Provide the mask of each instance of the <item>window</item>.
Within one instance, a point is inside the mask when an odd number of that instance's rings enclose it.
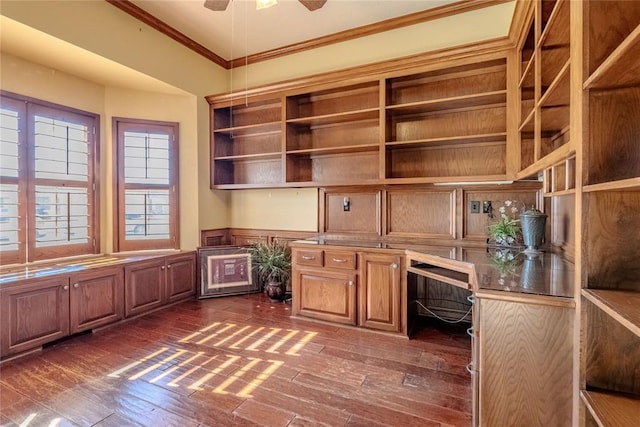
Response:
[[[0,252],[3,264],[31,261],[97,252],[98,209],[95,177],[98,175],[95,163],[97,148],[96,126],[99,120],[98,115],[3,92],[0,107],[0,211]]]
[[[114,134],[117,139],[117,202],[117,232],[115,237],[114,248],[121,251],[130,250],[175,248],[179,247],[178,225],[178,123],[172,123],[116,118],[114,122]]]

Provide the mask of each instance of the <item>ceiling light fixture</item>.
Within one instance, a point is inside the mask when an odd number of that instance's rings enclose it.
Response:
[[[259,10],[268,8],[273,6],[277,4],[277,0],[256,0],[256,9]]]

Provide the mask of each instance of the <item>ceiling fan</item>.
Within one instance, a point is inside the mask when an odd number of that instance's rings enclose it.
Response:
[[[224,11],[227,7],[231,0],[205,0],[204,5],[207,8],[214,11]],[[323,7],[327,0],[297,0],[302,4],[310,11],[313,11]],[[278,0],[257,0],[257,7],[258,9],[272,6],[276,4]]]

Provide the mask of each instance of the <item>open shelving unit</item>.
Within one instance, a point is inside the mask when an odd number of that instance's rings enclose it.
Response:
[[[521,69],[519,86],[521,110],[519,131],[520,151],[520,167],[516,177],[520,179],[533,176],[565,159],[575,151],[570,138],[570,71],[571,67],[570,46],[570,0],[543,0],[535,3],[535,8],[519,51]]]
[[[208,98],[212,113],[212,162],[211,187],[221,189],[298,186],[359,185],[390,183],[423,183],[459,180],[472,181],[505,180],[507,176],[506,164],[507,126],[506,55],[495,55],[448,60],[438,69],[420,67],[401,72],[347,80],[341,83],[305,84],[304,89],[284,89],[269,96],[248,97],[231,105],[229,95]]]
[[[585,364],[580,368],[584,376],[584,387],[580,392],[587,425],[637,426],[640,409],[640,249],[637,244],[640,238],[640,127],[640,2],[612,1],[589,1],[583,5],[583,24],[589,31],[585,32],[583,97],[587,106],[583,117],[587,130],[583,142],[583,226],[584,230],[583,257],[586,272],[581,295],[585,328]]]

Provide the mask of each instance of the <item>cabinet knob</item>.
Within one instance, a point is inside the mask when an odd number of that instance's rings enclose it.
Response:
[[[351,280],[347,282],[348,287],[349,286],[352,286],[353,284],[353,280],[352,282]]]
[[[165,268],[165,266],[161,266],[161,270],[164,270]]]
[[[170,269],[171,267],[171,265],[167,265],[167,268]]]
[[[398,268],[398,264],[396,263],[392,263],[391,266],[392,269],[396,269]]]
[[[64,285],[63,288],[63,290],[67,291],[68,289],[69,291],[69,285]]]
[[[79,283],[75,283],[73,286],[74,289],[77,289],[79,287]]]

